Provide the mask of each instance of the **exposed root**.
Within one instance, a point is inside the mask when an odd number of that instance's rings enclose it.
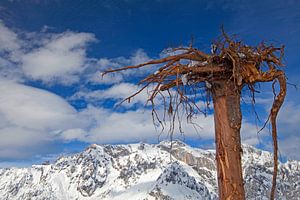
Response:
[[[274,169],[272,182],[272,186],[270,199],[274,200],[273,199],[275,198],[276,186],[276,182],[278,171],[278,149],[277,132],[276,121],[277,115],[284,101],[286,94],[286,79],[283,73],[277,77],[280,87],[280,91],[278,95],[275,98],[271,109],[271,113],[270,117],[272,128],[272,134],[274,151],[273,155]]]
[[[191,46],[168,49],[166,52],[173,55],[160,59],[154,60],[134,66],[127,66],[122,68],[106,70],[103,74],[111,73],[126,70],[135,69],[152,65],[158,65],[158,70],[149,75],[139,82],[143,87],[125,100],[129,101],[144,90],[153,86],[153,88],[149,93],[148,101],[152,106],[152,111],[153,121],[156,121],[164,128],[165,121],[170,120],[169,134],[172,139],[175,126],[175,121],[178,121],[179,130],[182,134],[180,112],[184,113],[188,122],[191,122],[194,116],[199,113],[207,114],[207,110],[198,105],[199,102],[209,99],[215,85],[215,83],[226,80],[234,83],[236,92],[239,93],[244,86],[248,86],[255,102],[254,92],[255,92],[253,85],[258,82],[273,82],[277,80],[279,82],[280,90],[279,94],[275,96],[272,108],[269,117],[272,127],[272,133],[274,148],[274,168],[272,188],[270,199],[273,200],[275,196],[278,161],[278,151],[276,121],[277,116],[286,95],[286,78],[284,72],[279,69],[283,66],[282,60],[284,50],[284,46],[276,47],[262,43],[255,47],[247,46],[240,41],[236,41],[225,33],[222,28],[222,35],[220,39],[213,44],[214,48],[212,54],[205,53]],[[164,112],[162,119],[156,111],[155,99],[159,99],[163,102]]]

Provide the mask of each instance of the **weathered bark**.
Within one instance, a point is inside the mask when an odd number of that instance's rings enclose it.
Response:
[[[222,200],[245,200],[245,193],[243,185],[241,158],[241,151],[242,153],[240,135],[241,121],[242,117],[240,107],[240,89],[236,88],[234,82],[230,80],[225,80],[213,84],[213,90],[214,113],[215,129],[216,155],[218,177],[219,197]]]
[[[248,87],[253,97],[253,103],[255,90],[254,84],[258,82],[273,82],[273,91],[275,82],[278,81],[280,86],[280,92],[277,96],[274,91],[275,97],[269,117],[272,127],[272,136],[274,144],[274,169],[273,180],[270,198],[273,200],[275,196],[276,186],[278,151],[276,121],[277,115],[286,95],[286,78],[284,72],[279,69],[283,66],[282,60],[284,51],[284,46],[276,47],[262,43],[255,47],[249,46],[227,35],[222,28],[222,37],[212,45],[212,54],[207,54],[191,46],[187,47],[172,48],[166,50],[167,56],[158,60],[154,60],[133,66],[127,66],[117,69],[107,70],[103,74],[121,71],[129,69],[136,69],[155,64],[163,64],[157,71],[138,82],[144,86],[135,93],[124,100],[130,102],[131,98],[135,97],[143,91],[147,90],[148,95],[147,103],[151,103],[152,107],[152,115],[154,123],[158,122],[163,128],[166,121],[166,115],[171,120],[169,132],[172,139],[176,118],[178,121],[180,133],[182,132],[181,121],[181,112],[186,115],[187,121],[194,125],[192,119],[199,113],[207,114],[206,109],[202,110],[197,104],[197,101],[205,95],[209,98],[212,93],[215,112],[216,156],[217,163],[219,191],[221,200],[245,200],[245,195],[243,184],[241,162],[241,151],[240,132],[241,122],[240,99],[241,87],[244,85]],[[161,119],[156,111],[156,100],[163,101],[164,112]],[[206,85],[205,89],[199,87],[199,83]]]

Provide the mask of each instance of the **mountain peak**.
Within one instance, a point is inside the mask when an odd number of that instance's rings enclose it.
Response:
[[[172,141],[168,140],[164,140],[159,143],[160,145],[169,146],[171,147],[172,144],[172,147],[181,147],[188,146],[187,144],[180,140],[176,139]]]

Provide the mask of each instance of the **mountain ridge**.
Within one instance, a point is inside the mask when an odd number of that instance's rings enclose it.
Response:
[[[215,154],[214,150],[205,150],[191,147],[180,141],[173,141],[171,150],[171,142],[164,141],[158,144],[150,144],[142,143],[122,145],[100,145],[92,144],[83,151],[77,154],[59,157],[53,164],[37,165],[27,168],[12,168],[0,169],[0,200],[18,199],[59,199],[63,200],[72,199],[96,199],[111,200],[124,199],[141,200],[164,199],[168,200],[175,199],[218,199],[217,180],[216,175]],[[272,155],[268,152],[256,149],[248,145],[243,145],[242,159],[246,194],[248,199],[269,199],[273,167],[272,160]],[[289,161],[279,165],[279,173],[277,192],[277,199],[300,199],[300,161]]]

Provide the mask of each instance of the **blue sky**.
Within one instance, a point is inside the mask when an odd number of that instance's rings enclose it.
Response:
[[[113,1],[75,1],[45,0],[9,1],[1,0],[0,5],[0,121],[0,166],[24,166],[46,160],[51,160],[61,154],[66,154],[80,151],[91,143],[104,143],[157,142],[159,133],[153,126],[149,109],[142,107],[148,95],[142,94],[134,99],[133,103],[117,107],[113,106],[138,88],[135,84],[136,80],[149,72],[148,69],[107,76],[101,79],[100,72],[108,68],[134,64],[160,57],[163,49],[180,45],[187,45],[193,37],[194,46],[209,53],[211,43],[220,33],[220,26],[224,25],[226,31],[231,34],[236,34],[248,44],[254,45],[262,41],[286,46],[285,69],[290,83],[300,85],[298,61],[300,49],[300,2],[295,0],[281,1],[277,0],[253,1],[239,0],[229,1],[225,0],[197,1],[162,0],[150,1],[127,0]],[[287,98],[278,120],[281,157],[300,159],[298,154],[300,139],[298,124],[300,124],[300,91],[289,85]],[[243,142],[265,149],[271,150],[270,136],[267,129],[257,136],[256,118],[250,105],[243,103],[242,108],[244,114],[242,132]],[[185,126],[185,136],[178,136],[191,145],[212,148],[214,139],[213,128],[213,115],[207,117],[199,116],[198,121],[203,128],[197,135],[190,126]],[[256,108],[262,121],[265,119],[273,99],[270,84],[263,84],[259,89]],[[244,97],[247,102],[246,91]]]

